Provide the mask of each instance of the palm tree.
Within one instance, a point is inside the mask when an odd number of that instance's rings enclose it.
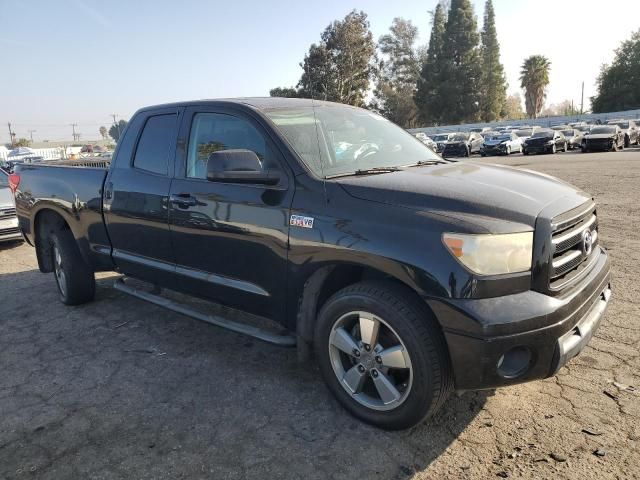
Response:
[[[525,91],[525,98],[526,110],[529,117],[535,119],[542,109],[546,95],[546,88],[549,83],[549,72],[551,63],[545,56],[539,55],[533,55],[525,59],[521,69],[520,76],[521,86]]]

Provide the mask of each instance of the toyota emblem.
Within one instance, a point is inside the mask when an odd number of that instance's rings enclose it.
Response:
[[[583,234],[583,240],[582,238],[583,247],[583,251],[586,256],[588,256],[592,253],[593,243],[592,234],[590,230],[585,230]]]

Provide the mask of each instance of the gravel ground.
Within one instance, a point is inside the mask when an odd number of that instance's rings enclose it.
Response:
[[[94,479],[121,478],[401,478],[640,478],[640,234],[640,149],[619,153],[491,158],[482,161],[510,164],[554,174],[594,194],[599,202],[601,241],[612,253],[614,300],[602,325],[587,349],[551,379],[487,392],[467,393],[453,397],[434,419],[411,430],[394,433],[380,431],[352,419],[327,392],[315,367],[297,364],[295,350],[270,346],[163,310],[114,291],[108,274],[99,279],[96,302],[72,309],[58,303],[53,276],[38,273],[33,249],[25,245],[0,246],[0,478]]]

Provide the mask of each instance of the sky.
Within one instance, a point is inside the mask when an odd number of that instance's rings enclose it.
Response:
[[[302,73],[299,64],[311,43],[318,41],[322,31],[333,20],[343,18],[352,8],[367,12],[375,39],[386,33],[394,17],[409,19],[420,29],[420,43],[427,44],[430,30],[430,11],[434,10],[437,0],[322,0],[318,1],[252,0],[154,0],[0,0],[0,51],[3,57],[0,81],[0,143],[9,142],[7,121],[19,137],[28,137],[32,129],[34,141],[72,139],[72,122],[85,140],[99,139],[98,127],[111,125],[111,114],[127,119],[141,106],[180,100],[245,96],[266,96],[273,86],[294,86]],[[552,62],[547,104],[570,100],[579,105],[581,85],[585,81],[585,109],[595,90],[595,80],[602,64],[610,62],[616,49],[640,24],[638,14],[624,14],[625,7],[612,9],[610,1],[600,0],[494,0],[501,57],[509,84],[508,93],[520,92],[518,77],[523,58],[533,54],[544,54]],[[485,0],[472,0],[481,27]]]

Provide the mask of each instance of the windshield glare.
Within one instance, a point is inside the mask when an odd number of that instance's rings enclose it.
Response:
[[[523,129],[515,132],[518,137],[532,136],[533,129]]]
[[[610,134],[615,133],[615,128],[613,127],[595,127],[591,130],[590,134]]]
[[[321,104],[314,106],[268,110],[264,113],[269,117],[309,168],[319,177],[324,177],[352,173],[356,171],[383,167],[395,167],[414,164],[423,161],[443,161],[430,148],[400,127],[378,115],[366,110],[344,105]]]
[[[464,141],[468,140],[469,136],[469,134],[463,133],[458,133],[453,136],[452,141]]]
[[[554,131],[552,130],[541,130],[536,132],[531,136],[534,138],[554,137]]]
[[[629,122],[620,122],[616,124],[622,129],[628,129],[629,127]]]
[[[439,134],[441,135],[437,135],[433,136],[433,140],[437,142],[443,142],[448,141],[449,137],[449,135],[447,134]]]

